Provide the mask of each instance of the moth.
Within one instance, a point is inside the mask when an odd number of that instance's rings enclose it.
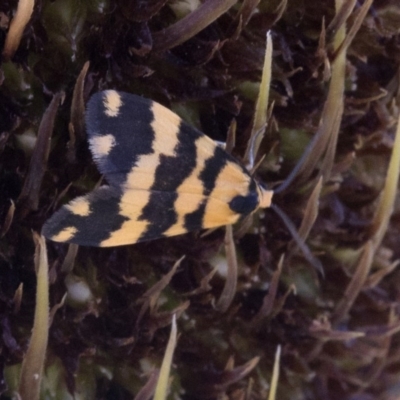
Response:
[[[86,124],[90,149],[100,172],[104,175],[108,183],[82,197],[77,198],[57,211],[43,226],[42,234],[53,241],[74,243],[79,245],[104,247],[124,245],[182,234],[190,231],[232,224],[261,208],[270,207],[273,192],[266,189],[252,178],[247,170],[234,158],[203,133],[189,125],[173,112],[156,102],[136,95],[110,90],[93,94],[87,105]]]

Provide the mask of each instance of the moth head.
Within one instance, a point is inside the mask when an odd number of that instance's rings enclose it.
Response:
[[[260,184],[258,182],[257,187],[257,189],[259,197],[259,208],[266,208],[271,206],[272,201],[272,197],[274,193],[272,190],[269,190],[265,188]]]

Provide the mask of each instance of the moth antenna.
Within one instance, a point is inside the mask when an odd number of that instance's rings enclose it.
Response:
[[[301,250],[303,254],[306,259],[323,277],[325,276],[322,264],[319,259],[318,259],[312,254],[310,249],[301,237],[300,237],[296,228],[291,220],[283,210],[275,204],[271,204],[271,207],[275,212],[282,220],[289,231],[292,237]]]
[[[301,171],[306,161],[314,149],[315,148],[315,144],[319,138],[318,134],[313,137],[311,141],[307,146],[301,157],[291,172],[286,178],[274,191],[274,193],[280,193],[284,191],[294,180],[299,174]]]

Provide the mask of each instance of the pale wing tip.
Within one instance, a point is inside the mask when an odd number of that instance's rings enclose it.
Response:
[[[76,228],[71,226],[67,226],[63,223],[66,219],[69,213],[63,206],[62,208],[50,217],[45,223],[42,228],[41,233],[44,237],[53,241],[60,242],[67,242],[71,240],[74,236],[76,232]]]

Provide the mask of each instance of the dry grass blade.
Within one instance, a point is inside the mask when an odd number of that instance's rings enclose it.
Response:
[[[389,357],[390,359],[390,349],[391,347],[393,334],[398,332],[397,328],[390,333],[386,333],[377,338],[374,344],[375,349],[379,349],[379,356],[375,358],[374,362],[370,366],[369,370],[363,372],[362,376],[355,383],[359,385],[363,389],[373,386],[376,382],[382,375],[384,368],[390,364]],[[388,326],[393,327],[391,326],[397,327],[399,321],[397,314],[392,307],[389,314]],[[381,397],[383,399],[387,399],[398,398],[398,396],[389,395]]]
[[[269,400],[275,400],[276,398],[277,389],[278,385],[279,377],[280,362],[281,352],[281,347],[282,346],[278,345],[276,350],[273,371],[268,399]]]
[[[356,270],[342,298],[337,305],[332,317],[332,325],[334,326],[341,322],[348,312],[349,311],[358,295],[363,288],[366,281],[371,268],[374,252],[373,242],[370,239],[365,245],[360,259],[356,268]]]
[[[176,316],[174,315],[172,319],[171,331],[169,339],[161,367],[155,391],[154,400],[165,400],[167,396],[168,390],[168,386],[170,376],[170,372],[174,351],[176,346],[177,338],[177,333]]]
[[[334,35],[337,31],[347,20],[351,14],[357,2],[357,0],[349,0],[351,1],[340,2],[343,3],[336,8],[339,8],[335,16],[330,23],[326,30],[326,33],[328,37],[330,37]]]
[[[322,161],[321,166],[321,170],[320,174],[323,178],[324,182],[328,181],[332,175],[334,165],[334,161],[336,153],[337,143],[343,111],[344,104],[343,103],[343,96],[341,100],[334,111],[332,121],[332,125],[330,129],[330,133],[329,138],[327,145],[325,156]],[[339,66],[342,68],[343,80],[341,81],[343,84],[343,94],[344,92],[345,63],[345,59],[343,59]]]
[[[157,369],[151,373],[151,374],[146,383],[140,390],[135,397],[134,400],[150,400],[152,397],[154,393],[157,382],[159,377],[159,372],[161,372]]]
[[[72,271],[79,248],[79,246],[75,244],[69,244],[67,253],[65,257],[62,265],[61,270],[64,273],[68,273]]]
[[[19,45],[23,32],[31,17],[33,11],[34,5],[34,0],[20,0],[14,17],[11,22],[4,46],[3,53],[4,59],[8,60],[12,58]]]
[[[241,20],[242,30],[244,26],[246,26],[251,17],[254,12],[254,11],[259,4],[261,0],[244,0],[242,4],[238,13],[236,17],[236,19],[240,18]]]
[[[310,335],[321,340],[321,342],[341,341],[344,342],[351,340],[357,339],[365,336],[364,332],[350,331],[330,330],[326,331],[310,329]]]
[[[23,294],[23,290],[24,286],[23,283],[20,283],[20,284],[15,292],[13,300],[14,305],[13,309],[13,313],[17,315],[20,310],[20,308]]]
[[[273,273],[268,293],[264,298],[263,303],[259,311],[253,319],[252,324],[257,324],[264,318],[268,317],[272,312],[278,288],[278,284],[280,279],[284,260],[284,255],[282,255],[279,261],[277,270]]]
[[[172,278],[185,256],[182,256],[174,265],[171,270],[149,289],[144,293],[140,301],[143,303],[139,314],[136,322],[136,326],[138,326],[145,313],[148,309],[153,310],[156,306],[158,300],[162,290],[169,284]]]
[[[277,6],[275,10],[276,14],[276,16],[272,24],[274,24],[278,22],[282,17],[285,11],[286,11],[288,0],[281,0],[281,1]]]
[[[310,145],[312,150],[307,158],[298,173],[302,175],[302,179],[305,180],[311,175],[322,156],[327,150],[327,156],[321,171],[324,183],[330,176],[336,149],[336,143],[343,111],[343,103],[345,76],[346,53],[344,51],[340,57],[336,58],[332,65],[332,74],[329,89],[328,96],[324,106],[320,121],[321,121],[318,131]],[[346,35],[346,29],[344,23],[338,30],[334,37],[333,44],[336,50],[343,41]]]
[[[30,162],[29,169],[20,195],[17,202],[21,203],[22,214],[23,214],[30,210],[35,210],[38,208],[40,192],[43,176],[46,170],[48,157],[50,150],[50,140],[53,130],[56,116],[60,102],[64,95],[63,91],[55,94],[44,114],[41,121],[35,146]]]
[[[165,51],[175,47],[183,43],[208,26],[237,3],[237,0],[211,0],[204,3],[194,11],[171,26],[153,35],[153,50],[158,51]]]
[[[247,375],[253,370],[260,360],[260,357],[255,357],[246,363],[233,369],[228,370],[224,371],[222,381],[223,379],[223,383],[222,386],[227,388],[229,385],[239,381],[245,377]]]
[[[365,285],[366,288],[372,288],[376,286],[380,283],[382,279],[391,273],[397,268],[400,263],[400,260],[397,260],[390,265],[390,266],[383,269],[380,269],[369,276]]]
[[[344,86],[345,78],[346,52],[354,37],[358,31],[372,3],[372,0],[368,0],[362,6],[353,25],[347,34],[346,33],[344,24],[338,31],[338,35],[335,35],[334,46],[336,53],[333,63],[332,80],[333,86],[337,91],[338,89],[337,98],[336,108],[332,114],[333,118],[330,122],[332,124],[331,133],[326,153],[321,170],[325,182],[330,178],[336,152],[337,140],[340,127],[340,123],[343,112]],[[344,3],[338,13],[339,15],[341,10],[346,8],[346,4],[351,3],[353,6],[352,2],[347,2],[337,1],[337,5]],[[352,8],[344,14],[348,17]]]
[[[390,219],[393,212],[394,204],[396,197],[399,178],[400,166],[400,116],[399,116],[395,138],[387,175],[384,188],[379,201],[379,204],[370,229],[370,233],[373,243],[374,250],[378,248],[387,230]]]
[[[265,54],[259,93],[258,95],[251,134],[246,151],[244,159],[245,164],[249,170],[253,169],[261,142],[264,136],[267,123],[267,116],[272,67],[272,56],[273,46],[270,31],[267,34]]]
[[[296,285],[292,283],[286,290],[286,291],[281,297],[277,298],[276,298],[273,310],[272,317],[274,317],[278,315],[282,310],[286,302],[289,295],[295,295],[297,294],[297,290]]]
[[[159,296],[161,292],[170,282],[177,269],[181,263],[185,256],[182,256],[173,266],[169,272],[167,274],[148,290],[146,292],[143,296],[143,298],[145,298],[154,299],[150,301],[151,305],[151,307],[153,307]]]
[[[361,7],[352,27],[351,28],[341,44],[337,49],[336,52],[336,56],[337,56],[341,55],[339,54],[346,51],[354,38],[359,29],[360,28],[363,21],[366,16],[368,11],[372,4],[373,0],[367,0]]]
[[[225,146],[225,151],[230,154],[231,154],[233,149],[234,149],[236,141],[236,134],[237,124],[235,119],[233,119],[230,124],[227,135],[227,138]]]
[[[10,202],[11,203],[7,213],[3,224],[0,229],[0,238],[4,237],[4,236],[8,231],[12,223],[15,211],[15,204],[11,199]]]
[[[69,128],[70,140],[68,144],[68,159],[72,162],[76,162],[76,146],[83,140],[85,136],[84,125],[84,114],[85,110],[84,97],[84,88],[85,78],[90,64],[87,60],[84,65],[78,77],[74,88],[71,107]]]
[[[390,316],[390,319],[387,325],[376,325],[364,327],[364,334],[370,338],[378,339],[387,338],[392,336],[400,331],[400,322],[397,316],[395,314]],[[393,307],[390,310],[391,314],[393,311]]]
[[[233,236],[233,232],[232,225],[226,226],[226,231],[224,243],[228,269],[227,273],[227,277],[225,283],[222,293],[216,304],[216,309],[224,313],[229,307],[236,293],[238,270],[236,251]]]
[[[322,187],[322,179],[320,178],[317,183],[312,192],[307,202],[307,203],[302,222],[299,228],[298,233],[301,239],[306,240],[311,229],[318,215],[319,204],[319,200]]]
[[[27,400],[35,400],[39,399],[40,389],[47,346],[49,325],[49,294],[48,265],[46,245],[44,237],[36,235],[34,237],[36,241],[35,264],[37,276],[36,303],[33,328],[30,343],[26,354],[23,361],[22,366],[19,383],[19,393],[22,399]]]
[[[49,316],[49,326],[52,326],[53,320],[55,315],[58,310],[62,308],[65,304],[66,298],[67,300],[68,293],[65,293],[60,302],[57,303],[53,305],[50,311]]]
[[[320,121],[321,122],[317,132],[310,143],[307,147],[295,168],[282,185],[278,188],[278,192],[285,190],[297,175],[301,175],[303,182],[308,179],[316,167],[322,156],[326,153],[320,172],[325,183],[331,176],[336,149],[336,145],[343,111],[344,90],[345,78],[346,50],[351,42],[346,39],[346,47],[342,46],[347,36],[343,18],[341,18],[342,24],[338,29],[333,40],[333,47],[337,53],[332,65],[332,75],[327,99],[324,105]],[[366,13],[362,12],[360,15],[360,22],[352,27],[352,39],[359,28]],[[343,2],[337,1],[336,5],[339,14],[343,9],[341,6]],[[350,15],[347,11],[344,15]]]

